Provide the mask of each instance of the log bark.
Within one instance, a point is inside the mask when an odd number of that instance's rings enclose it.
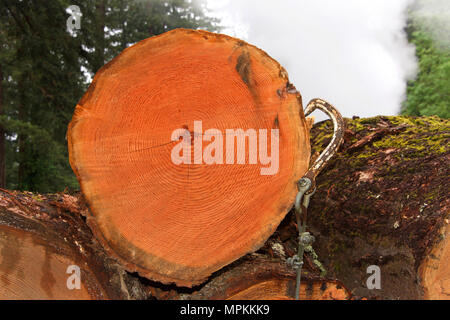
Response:
[[[60,300],[87,299],[227,299],[231,300],[292,299],[295,295],[295,271],[286,264],[284,255],[273,246],[276,254],[255,253],[247,255],[217,272],[204,284],[190,288],[161,284],[126,272],[123,267],[107,255],[95,238],[84,220],[88,210],[81,195],[74,196],[65,194],[43,195],[26,192],[13,192],[0,189],[0,299],[56,299]],[[308,263],[303,271],[300,299],[309,300],[349,299],[351,294],[340,281],[320,277]],[[67,273],[69,266],[80,266],[81,274],[81,285],[79,289],[69,289],[67,283],[71,275]]]
[[[5,188],[6,186],[6,159],[5,138],[5,132],[3,126],[0,125],[0,188]],[[0,66],[0,116],[4,115],[4,99],[3,78],[3,71],[1,63]]]
[[[332,160],[317,180],[317,188],[310,205],[308,222],[311,232],[317,237],[313,247],[330,277],[340,279],[351,291],[354,296],[372,299],[450,299],[450,266],[449,223],[450,201],[449,197],[450,183],[450,121],[438,118],[374,117],[376,118],[347,120],[346,140],[340,151]],[[295,220],[290,214],[277,231],[272,240],[281,242],[287,252],[295,253]],[[313,152],[320,152],[330,140],[331,123],[327,121],[314,126],[311,132]],[[381,273],[381,289],[368,289],[367,279],[372,275],[366,271],[370,265],[379,266]]]
[[[91,209],[87,222],[110,255],[116,257],[128,270],[153,280],[185,286],[192,286],[203,282],[214,272],[263,245],[292,206],[297,190],[296,182],[307,171],[310,155],[309,132],[303,111],[300,95],[289,82],[286,71],[263,51],[240,40],[223,35],[200,31],[178,29],[143,41],[125,50],[97,73],[88,91],[78,104],[68,130],[70,162]],[[266,152],[277,163],[267,163],[264,158]]]

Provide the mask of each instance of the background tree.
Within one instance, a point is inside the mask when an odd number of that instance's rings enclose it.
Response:
[[[415,45],[418,62],[419,71],[415,80],[408,83],[407,94],[407,98],[403,105],[402,114],[418,116],[429,115],[436,115],[445,118],[450,118],[450,18],[448,12],[429,12],[425,15],[421,9],[423,2],[417,1],[411,10],[407,30],[409,41]]]
[[[5,43],[8,52],[1,56],[2,62],[6,67],[4,78],[6,83],[4,95],[4,113],[0,120],[7,134],[6,146],[12,162],[7,161],[7,186],[11,188],[50,191],[53,187],[76,186],[76,182],[70,174],[70,169],[66,162],[67,154],[65,146],[65,123],[71,119],[71,105],[83,92],[83,75],[78,64],[78,58],[73,48],[78,39],[70,36],[61,25],[66,22],[65,3],[56,1],[38,5],[30,1],[15,2],[11,1],[2,1],[2,13],[7,13],[2,20]]]
[[[125,48],[143,39],[178,27],[207,29],[213,31],[218,29],[216,20],[207,16],[207,10],[203,1],[176,0],[103,0],[87,1],[61,0],[36,2],[31,0],[18,1],[10,0],[0,0],[0,187],[43,192],[61,191],[65,188],[78,189],[78,183],[69,166],[65,136],[75,105],[86,89],[93,74],[101,67]],[[69,16],[67,9],[70,5],[78,5],[82,14],[81,29],[68,32],[66,22]]]

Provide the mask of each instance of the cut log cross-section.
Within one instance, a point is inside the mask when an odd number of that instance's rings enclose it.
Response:
[[[263,51],[240,40],[223,35],[200,31],[179,29],[144,40],[125,50],[97,73],[88,91],[78,104],[68,130],[70,162],[90,207],[89,225],[106,250],[127,268],[153,280],[185,286],[202,283],[210,274],[247,253],[258,249],[275,230],[292,205],[297,191],[296,183],[307,170],[310,156],[309,129],[304,117],[300,95],[289,81],[285,70]]]

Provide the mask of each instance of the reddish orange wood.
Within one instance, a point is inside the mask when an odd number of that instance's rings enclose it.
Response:
[[[295,280],[293,277],[290,279],[275,279],[263,281],[256,283],[241,291],[234,294],[227,298],[227,300],[294,300],[294,298],[291,294],[295,289]],[[301,283],[299,299],[302,300],[349,300],[351,296],[347,290],[338,282],[321,280],[313,281],[311,280],[306,283]]]
[[[293,203],[297,191],[296,182],[307,169],[310,155],[309,130],[303,114],[301,96],[289,82],[286,71],[263,51],[240,40],[223,35],[200,31],[178,29],[159,36],[146,39],[125,50],[96,74],[88,91],[78,104],[67,134],[71,165],[79,180],[83,192],[90,206],[89,224],[104,246],[131,271],[137,271],[143,276],[166,283],[174,282],[181,286],[191,286],[202,282],[212,273],[247,253],[260,247],[274,231]],[[180,141],[171,141],[172,131],[183,128],[200,137],[204,132],[194,132],[194,121],[202,121],[203,131],[214,128],[224,133],[226,129],[267,129],[269,138],[271,129],[279,129],[279,171],[273,175],[261,175],[262,164],[251,164],[247,153],[245,164],[174,164],[171,159],[171,151]],[[203,141],[203,150],[210,143]]]
[[[450,226],[447,221],[440,231],[440,241],[437,242],[434,247],[429,248],[428,252],[421,264],[418,270],[419,277],[421,280],[421,284],[424,290],[423,299],[440,300],[450,300],[450,242],[449,238],[450,234]]]
[[[152,295],[158,299],[209,300],[293,300],[295,296],[296,284],[296,271],[287,266],[286,262],[260,255],[249,254],[245,257],[226,267],[209,279],[207,283],[198,290],[191,293],[182,292],[178,292],[172,288],[150,288]],[[321,278],[310,273],[309,269],[304,267],[302,280],[299,294],[300,300],[348,300],[352,298],[350,291],[339,281],[332,279]]]
[[[32,233],[0,225],[0,244],[2,254],[0,258],[0,299],[9,299],[32,300],[37,299],[88,300],[101,298],[101,295],[93,294],[93,289],[85,285],[87,276],[83,270],[83,277],[80,276],[80,287],[68,289],[67,280],[71,275],[66,272],[71,265],[84,266],[81,261],[77,261],[72,258],[60,253],[54,249],[44,240]]]

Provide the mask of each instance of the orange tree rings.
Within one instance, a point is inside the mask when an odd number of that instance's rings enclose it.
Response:
[[[201,283],[212,273],[247,253],[258,249],[274,231],[292,205],[297,191],[296,181],[306,172],[310,158],[309,131],[303,112],[300,94],[291,85],[283,68],[263,51],[240,40],[223,35],[200,31],[179,29],[142,41],[125,50],[97,73],[90,87],[78,104],[68,130],[70,162],[90,207],[89,224],[105,248],[127,268],[153,280],[185,286]]]

